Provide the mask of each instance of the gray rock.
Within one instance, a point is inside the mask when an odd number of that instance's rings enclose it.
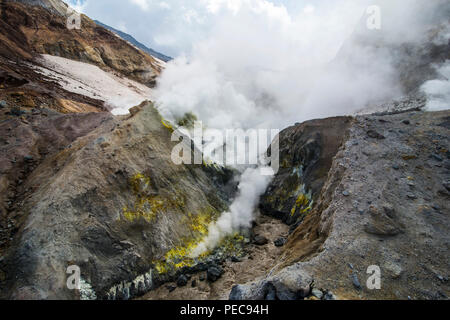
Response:
[[[127,287],[123,289],[123,300],[129,300],[130,298],[130,289]]]
[[[231,261],[234,263],[238,263],[243,261],[239,258],[235,256],[233,256],[232,258],[231,256]]]
[[[222,276],[224,272],[222,268],[219,266],[211,266],[207,271],[207,280],[211,282],[215,282]]]
[[[445,181],[443,182],[443,186],[448,190],[446,191],[450,191],[450,180]]]
[[[383,135],[379,133],[374,130],[369,130],[367,133],[367,135],[371,138],[381,140],[385,139],[385,135],[384,137]]]
[[[395,214],[395,208],[390,204],[387,203],[383,205],[383,209],[386,215],[390,218],[394,219],[396,215]]]
[[[314,288],[313,290],[312,288],[311,294],[315,297],[319,299],[322,299],[324,295],[322,291],[318,289]]]
[[[284,301],[293,301],[298,299],[299,298],[304,298],[304,294],[299,292],[300,293],[297,293],[293,291],[286,286],[278,282],[275,288],[276,295],[276,299]]]
[[[439,208],[441,207],[435,204],[431,206],[433,207],[432,208],[436,211],[440,211],[441,208]]]
[[[146,290],[150,290],[152,288],[152,284],[150,280],[149,279],[145,279],[144,283],[145,285]]]
[[[14,106],[16,107],[12,107],[10,111],[10,115],[17,116],[19,117],[26,113],[26,112],[23,111],[19,108],[21,107]]]
[[[256,235],[254,238],[253,242],[254,244],[259,246],[263,246],[267,244],[268,244],[268,239],[263,236],[260,235]]]
[[[269,301],[273,301],[277,300],[277,292],[275,287],[272,283],[268,283],[266,286],[265,290],[266,290],[265,296],[265,300]]]
[[[434,160],[439,162],[443,162],[443,158],[440,156],[436,154],[432,154],[430,157]]]
[[[400,278],[403,272],[403,268],[398,264],[391,261],[387,263],[386,263],[385,267],[386,269],[391,275],[393,279],[397,279]]]
[[[177,287],[173,285],[170,285],[166,286],[166,287],[170,293],[176,290]]]
[[[337,297],[330,291],[328,292],[324,295],[324,300],[337,300]]]
[[[232,289],[229,296],[229,300],[235,301],[239,301],[243,299],[243,293],[240,285],[235,285]]]
[[[353,273],[351,277],[352,281],[353,284],[356,289],[361,290],[361,288],[362,288],[357,275],[356,273]]]
[[[417,199],[417,196],[413,194],[409,194],[407,195],[408,199],[414,200]]]
[[[280,238],[274,241],[274,245],[277,247],[281,247],[285,245],[287,241],[287,239],[285,238]]]
[[[7,106],[7,102],[3,100],[1,100],[0,103],[0,109],[8,107]]]
[[[184,275],[180,275],[177,280],[177,285],[178,287],[182,287],[186,286],[188,282],[188,278]]]
[[[146,292],[145,285],[143,281],[139,281],[138,286],[138,295],[144,295]]]

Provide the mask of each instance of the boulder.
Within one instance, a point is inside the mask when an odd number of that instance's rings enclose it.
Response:
[[[207,280],[211,282],[216,282],[222,276],[224,272],[222,268],[219,266],[212,266],[208,268],[207,273]]]

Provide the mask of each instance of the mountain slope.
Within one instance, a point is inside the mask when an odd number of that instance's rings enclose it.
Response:
[[[69,7],[66,3],[60,0],[6,0],[3,2],[14,2],[21,3],[32,6],[38,6],[43,8],[55,14],[57,14],[63,16],[67,15]]]
[[[0,111],[0,117],[3,117],[2,112],[9,113],[9,108],[18,107],[30,112],[32,108],[46,107],[61,112],[86,112],[110,110],[117,107],[122,109],[121,113],[127,113],[128,109],[145,100],[153,98],[150,89],[156,85],[156,80],[162,69],[162,62],[137,48],[110,31],[98,25],[84,15],[81,15],[81,29],[68,29],[66,25],[67,21],[67,5],[60,0],[36,1],[18,1],[6,0],[0,2],[0,94],[0,100],[5,101],[9,107]],[[82,79],[73,78],[73,71],[84,70],[89,73]],[[111,78],[114,83],[106,88],[97,85],[106,82],[110,83]],[[62,67],[57,70],[52,70],[56,63]],[[77,62],[76,70],[70,70],[76,67],[73,62]],[[93,66],[102,69],[96,71]],[[113,91],[117,86],[121,89]],[[86,83],[86,77],[90,77]]]
[[[108,30],[99,26],[85,15],[81,15],[81,29],[67,29],[67,19],[64,15],[55,14],[53,10],[46,9],[47,1],[45,7],[38,5],[26,5],[21,2],[2,3],[2,27],[0,31],[4,36],[11,28],[17,29],[20,34],[19,39],[23,39],[24,44],[35,54],[49,54],[96,65],[108,71],[116,71],[127,77],[145,84],[151,87],[155,85],[155,79],[161,71],[161,67],[155,59],[121,39]],[[14,43],[17,37],[9,37],[10,41]],[[18,56],[23,57],[19,52],[15,52]],[[63,3],[59,1],[55,3]]]
[[[222,192],[224,177],[222,172],[203,166],[177,166],[170,160],[172,147],[177,143],[171,142],[172,133],[151,103],[147,102],[135,109],[134,115],[121,120],[110,115],[91,115],[89,123],[96,123],[98,127],[84,136],[41,160],[37,155],[28,163],[36,168],[19,186],[22,193],[10,208],[10,222],[15,240],[0,244],[0,255],[5,253],[6,259],[0,262],[0,269],[7,272],[6,281],[1,283],[1,294],[18,299],[77,299],[79,292],[68,290],[66,283],[66,268],[70,265],[80,265],[83,279],[92,286],[92,292],[99,298],[121,298],[127,289],[126,297],[136,296],[139,288],[141,294],[158,286],[161,282],[192,262],[182,254],[183,250],[200,238],[211,220],[227,208],[227,195]],[[68,121],[67,117],[59,117],[59,123]],[[70,136],[63,142],[70,143],[74,137]]]
[[[129,42],[133,45],[145,52],[146,52],[152,56],[157,58],[165,62],[167,62],[174,59],[170,57],[160,53],[146,46],[138,41],[132,36],[126,33],[121,31],[102,23],[102,22],[95,20],[94,21],[95,23],[115,33],[121,37],[123,39]]]
[[[230,295],[230,299],[336,299],[423,299],[448,299],[450,295],[448,279],[448,253],[450,240],[449,207],[449,181],[450,177],[449,128],[450,111],[435,112],[410,112],[395,114],[361,116],[351,119],[327,119],[310,121],[285,129],[280,136],[282,170],[278,173],[262,200],[263,212],[293,223],[283,254],[267,276],[249,283],[235,286]],[[378,291],[370,287],[371,265],[380,270],[381,287]]]

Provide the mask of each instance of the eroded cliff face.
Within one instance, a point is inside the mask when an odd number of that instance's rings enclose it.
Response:
[[[280,134],[280,169],[261,199],[260,206],[262,212],[282,220],[294,229],[311,210],[317,201],[331,165],[333,158],[346,138],[347,132],[353,121],[352,117],[339,117],[320,120],[312,120],[285,130]]]
[[[115,71],[123,75],[152,87],[161,70],[161,66],[159,62],[149,55],[139,50],[106,29],[99,26],[85,15],[81,15],[81,29],[67,29],[67,19],[68,15],[62,8],[66,5],[60,1],[43,5],[35,1],[30,6],[29,1],[3,1],[1,8],[1,33],[9,41],[2,45],[6,51],[11,50],[15,57],[29,58],[31,53],[48,54],[83,62],[91,63],[109,71]],[[12,29],[16,31],[12,34],[8,33]]]
[[[449,211],[448,202],[450,196],[448,183],[450,176],[449,111],[432,113],[418,112],[357,117],[350,122],[346,131],[334,137],[342,137],[342,144],[335,155],[329,153],[330,169],[321,173],[324,183],[317,193],[311,192],[315,202],[310,210],[305,211],[303,219],[290,236],[276,270],[262,280],[234,287],[230,295],[231,299],[262,299],[266,298],[291,299],[363,299],[447,299],[450,295],[448,280]],[[286,167],[275,180],[280,182],[272,186],[274,193],[285,192],[284,184],[291,184],[290,190],[302,189],[303,183],[292,186],[291,176],[297,174],[298,167],[289,154],[282,154],[281,162],[286,161]],[[366,273],[370,266],[378,266],[381,271],[381,290],[372,290],[365,284],[371,274]],[[295,140],[300,141],[308,136],[304,124],[286,130],[280,137],[287,140],[297,132],[305,132]],[[316,157],[303,157],[303,166],[315,165],[322,152],[318,151]],[[266,207],[278,208],[281,198],[272,201],[266,196],[262,199]],[[300,171],[301,182],[311,180],[311,171]],[[327,150],[328,140],[318,140],[316,150]],[[299,207],[292,197],[286,199],[285,206]],[[305,150],[313,142],[305,139],[299,150]],[[330,120],[322,120],[323,125]]]
[[[155,86],[157,77],[163,68],[162,62],[136,48],[113,33],[96,24],[85,15],[81,15],[81,29],[71,29],[67,27],[68,12],[66,3],[56,1],[1,1],[0,6],[0,100],[5,101],[8,107],[18,107],[29,112],[33,109],[48,108],[62,113],[99,112],[107,111],[114,107],[109,100],[116,101],[123,109],[130,108],[146,99],[151,99],[150,88]],[[81,78],[70,73],[71,69],[83,70],[95,79]],[[92,83],[103,83],[96,75],[109,80],[105,88],[92,86]],[[54,66],[55,61],[50,61],[51,56],[57,56],[64,68]],[[127,103],[127,96],[137,96],[143,98]],[[115,86],[119,88],[114,96]],[[94,70],[94,66],[101,69]],[[71,65],[76,61],[77,65]],[[85,68],[80,64],[86,64]]]

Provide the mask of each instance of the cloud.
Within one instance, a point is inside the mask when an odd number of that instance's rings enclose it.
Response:
[[[310,1],[298,0],[272,0],[268,1],[254,0],[129,0],[69,0],[68,2],[78,10],[97,20],[117,28],[121,22],[128,26],[127,31],[137,39],[150,47],[172,56],[177,56],[191,51],[194,44],[207,37],[216,24],[222,17],[232,13],[237,14],[246,7],[259,5],[261,10],[270,11],[275,15],[279,13],[284,15],[283,10],[288,10],[294,15],[302,10]],[[321,3],[328,0],[319,0],[313,3]]]
[[[267,127],[282,128],[293,122],[307,119],[315,115],[320,108],[330,108],[329,101],[321,101],[319,108],[303,108],[302,105],[309,100],[311,104],[320,97],[314,97],[317,81],[336,91],[343,87],[341,80],[351,83],[351,73],[339,78],[344,68],[335,68],[335,74],[324,74],[323,68],[334,58],[344,42],[351,34],[361,17],[365,6],[344,0],[340,5],[317,7],[313,13],[309,10],[299,10],[296,15],[291,14],[284,5],[276,5],[268,1],[260,0],[242,0],[236,1],[208,0],[205,5],[219,16],[205,37],[195,43],[191,51],[168,64],[159,82],[159,86],[156,94],[158,103],[168,117],[181,117],[185,112],[193,111],[210,126],[222,128],[234,128]],[[353,89],[349,94],[363,90],[367,93],[368,74],[361,74],[359,78],[360,82],[347,86]],[[384,69],[373,68],[370,75],[381,73]],[[335,82],[339,82],[339,86],[335,87]],[[333,106],[337,111],[340,106]],[[351,109],[351,104],[345,111]]]
[[[148,11],[150,7],[150,3],[152,3],[148,0],[130,0],[130,2],[136,5],[142,9],[142,10],[147,11]]]

